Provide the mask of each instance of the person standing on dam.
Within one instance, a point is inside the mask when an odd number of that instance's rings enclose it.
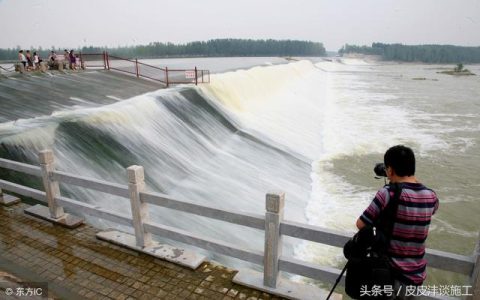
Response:
[[[70,50],[68,60],[69,58],[70,67],[72,70],[76,70],[76,60],[74,54],[74,50],[72,50],[74,49]]]
[[[27,70],[29,71],[33,70],[33,63],[31,55],[30,50],[27,50],[26,53],[26,58],[28,66],[27,65]]]
[[[64,57],[62,62],[60,62],[66,66],[64,67],[67,67],[71,69],[71,67],[70,52],[66,49],[64,49]]]
[[[377,230],[382,230],[387,238],[386,252],[393,276],[395,294],[400,291],[398,299],[407,299],[414,294],[408,292],[423,284],[426,277],[425,242],[427,238],[432,216],[439,207],[439,201],[435,192],[417,181],[415,174],[415,159],[414,152],[409,148],[402,145],[397,145],[387,150],[384,156],[383,174],[388,178],[390,183],[379,190],[373,200],[356,222],[357,229],[361,229],[367,226],[375,226]],[[390,200],[395,207],[393,217],[380,222],[380,215],[385,212]],[[396,183],[398,187],[396,197],[393,187]],[[390,228],[391,232],[386,232],[385,228]],[[386,226],[385,221],[391,224]]]
[[[18,57],[21,64],[23,64],[24,70],[26,67],[27,61],[25,55],[23,54],[23,50],[20,50],[19,53]]]

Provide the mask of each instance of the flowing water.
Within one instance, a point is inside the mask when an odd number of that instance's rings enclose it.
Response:
[[[263,213],[265,193],[273,189],[286,192],[286,219],[352,232],[356,220],[383,182],[373,178],[373,165],[382,161],[385,150],[396,143],[412,146],[417,156],[417,175],[422,182],[437,191],[441,204],[432,224],[427,247],[470,255],[478,238],[480,206],[480,185],[477,181],[480,149],[480,76],[456,77],[436,73],[447,66],[404,64],[390,64],[350,59],[327,61],[303,61],[275,65],[279,60],[269,59],[252,68],[213,74],[210,84],[197,87],[183,86],[151,92],[111,104],[57,111],[49,116],[22,119],[0,124],[0,156],[35,163],[37,150],[48,148],[54,149],[58,169],[82,175],[122,183],[126,183],[125,168],[133,164],[145,166],[147,189],[163,192],[180,199],[236,211]],[[161,209],[154,209],[150,212],[155,221],[227,241],[250,249],[263,250],[263,232]],[[341,249],[288,239],[285,248],[286,254],[320,264],[340,267],[343,262]],[[129,200],[64,185],[61,191],[73,198],[107,207],[118,212],[129,213]],[[430,281],[455,283],[466,279],[430,270]],[[35,186],[38,182],[16,177],[18,181]],[[235,69],[242,66],[241,59],[231,59]],[[114,225],[97,220],[89,220],[102,227]],[[480,74],[480,66],[466,66],[475,73]],[[252,60],[245,62],[244,68],[252,66]],[[231,262],[209,253],[212,258]]]

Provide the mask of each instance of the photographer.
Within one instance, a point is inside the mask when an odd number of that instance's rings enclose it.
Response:
[[[379,190],[371,203],[355,223],[359,230],[367,226],[375,226],[378,230],[382,230],[383,223],[378,220],[391,199],[398,199],[397,203],[390,204],[396,208],[394,215],[390,219],[390,232],[384,232],[388,236],[386,255],[391,268],[394,279],[394,295],[400,290],[398,299],[409,299],[415,287],[421,285],[426,278],[425,241],[427,237],[432,216],[438,208],[439,202],[435,192],[417,181],[415,177],[415,159],[413,151],[409,148],[401,145],[397,145],[387,150],[384,156],[384,176],[388,177],[390,183]],[[402,188],[394,198],[394,189],[391,187],[395,185]]]

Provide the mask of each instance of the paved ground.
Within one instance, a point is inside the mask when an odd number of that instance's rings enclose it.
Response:
[[[194,271],[142,254],[137,253],[96,239],[95,235],[98,230],[88,225],[72,230],[66,229],[26,215],[22,211],[29,205],[22,203],[9,208],[0,206],[0,271],[8,272],[24,281],[48,282],[51,297],[65,299],[213,299],[279,299],[268,294],[234,284],[230,281],[236,272],[222,266],[206,262]],[[0,299],[12,299],[4,295],[0,295]]]

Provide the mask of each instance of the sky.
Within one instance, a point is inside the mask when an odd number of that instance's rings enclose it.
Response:
[[[309,40],[323,43],[327,50],[336,51],[345,44],[368,45],[374,42],[413,44],[448,44],[468,46],[480,46],[480,0],[290,0],[243,0],[239,1],[223,0],[86,0],[77,1],[57,0],[0,0],[0,48],[13,48],[19,46],[24,49],[42,47],[74,48],[93,45],[110,47],[139,45],[154,42],[167,42],[180,43],[218,38],[285,39]]]

